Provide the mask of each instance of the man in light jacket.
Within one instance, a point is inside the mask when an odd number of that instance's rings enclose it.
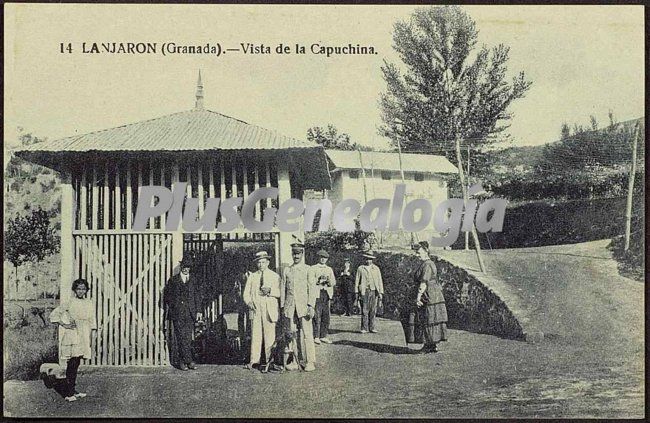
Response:
[[[293,351],[298,352],[305,362],[304,371],[315,371],[315,351],[312,327],[312,319],[315,313],[315,306],[318,289],[310,267],[303,262],[304,246],[301,242],[291,243],[293,264],[285,269],[282,276],[281,305],[283,307],[284,317],[289,320],[291,333],[298,333],[298,344],[294,338],[292,345]],[[297,369],[295,365],[287,369]]]
[[[259,366],[261,357],[262,344],[264,344],[265,357],[268,363],[271,357],[272,348],[276,337],[276,324],[279,318],[279,306],[278,302],[281,296],[281,286],[279,274],[268,268],[270,261],[270,257],[266,251],[261,251],[256,254],[255,261],[259,270],[250,274],[247,280],[243,295],[244,302],[249,308],[251,324],[251,342],[250,363],[245,367],[252,369]]]
[[[360,296],[362,312],[361,333],[366,333],[369,331],[372,333],[377,333],[375,319],[378,302],[382,301],[384,291],[382,278],[380,270],[373,262],[376,257],[369,252],[362,254],[366,261],[366,265],[360,265],[356,273],[355,286],[355,290]]]

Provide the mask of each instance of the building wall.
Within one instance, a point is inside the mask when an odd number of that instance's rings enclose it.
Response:
[[[424,181],[415,181],[413,172],[405,172],[404,179],[406,186],[406,201],[418,198],[424,198],[430,200],[435,209],[436,205],[448,198],[447,184],[441,176],[432,174],[424,174]],[[364,204],[364,180],[360,170],[358,179],[351,178],[349,169],[337,173],[332,182],[332,191],[327,195],[335,205],[343,199],[354,199]],[[383,179],[380,171],[366,171],[367,200],[375,198],[384,198],[391,199],[395,190],[395,186],[402,183],[400,172],[389,172],[391,180]]]

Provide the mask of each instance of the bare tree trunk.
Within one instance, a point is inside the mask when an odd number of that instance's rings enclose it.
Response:
[[[468,202],[468,190],[465,183],[464,173],[463,172],[460,142],[460,138],[457,134],[455,141],[456,147],[456,152],[458,168],[459,175],[461,187],[463,195],[464,203],[467,204]],[[482,259],[480,245],[476,231],[475,227],[472,224],[472,229],[471,231],[474,243],[478,261],[481,272],[485,273],[486,269],[484,263]],[[467,218],[466,216],[463,218]]]

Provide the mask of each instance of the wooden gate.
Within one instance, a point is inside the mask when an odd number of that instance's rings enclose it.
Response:
[[[85,363],[92,365],[161,365],[169,363],[169,355],[165,341],[162,296],[166,281],[172,276],[172,235],[168,233],[140,234],[78,234],[74,234],[76,276],[87,279],[91,286],[90,294],[95,306],[98,329],[92,343],[92,357]]]

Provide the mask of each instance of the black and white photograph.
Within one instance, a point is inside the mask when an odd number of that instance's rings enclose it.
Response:
[[[645,6],[638,4],[578,5],[110,4],[5,3],[4,7],[3,338],[3,416],[10,418],[295,418],[346,419],[645,418],[645,72]]]

